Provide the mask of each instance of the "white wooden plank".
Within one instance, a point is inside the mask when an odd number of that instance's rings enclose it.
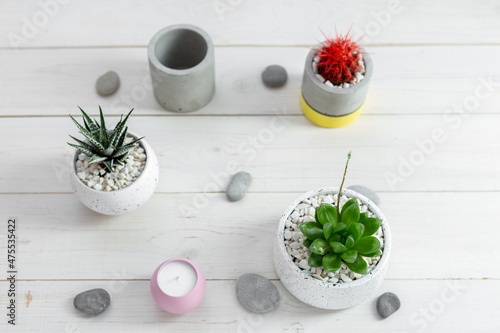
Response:
[[[37,0],[25,1],[3,0],[0,9],[0,35],[5,37],[0,40],[0,47],[58,47],[87,46],[146,45],[154,33],[165,26],[178,23],[189,23],[198,25],[207,31],[218,45],[311,45],[322,36],[320,30],[333,33],[336,27],[341,33],[351,28],[359,35],[369,36],[369,43],[390,44],[411,44],[428,43],[432,44],[499,43],[499,10],[495,1],[484,0],[472,2],[465,0],[434,1],[430,0],[419,1],[403,0],[392,2],[384,0],[358,1],[354,4],[350,1],[331,1],[317,0],[304,2],[299,0],[259,1],[222,0],[214,1],[193,0],[180,2],[172,0],[125,1],[117,0],[103,2],[55,1],[45,0],[40,3],[67,3],[56,8],[47,10],[51,15],[46,15]],[[224,9],[217,11],[214,6],[226,4]]]
[[[281,213],[300,193],[267,194],[251,192],[242,202],[229,203],[223,194],[210,195],[206,208],[197,204],[200,196],[191,194],[157,194],[143,207],[128,215],[113,217],[99,215],[85,208],[73,194],[38,195],[0,195],[0,210],[5,221],[8,216],[18,216],[18,264],[21,279],[146,279],[162,261],[174,257],[187,257],[198,263],[209,279],[235,279],[242,273],[256,272],[271,278],[277,278],[271,256],[274,238]],[[500,200],[500,193],[381,193],[382,208],[391,226],[393,237],[393,249],[388,277],[393,279],[450,278],[500,278],[500,267],[490,263],[499,261],[500,246],[497,241],[498,219],[489,207]],[[4,235],[0,239],[0,257],[6,256],[6,239]]]
[[[305,191],[331,184],[336,185],[342,172],[346,153],[353,149],[354,156],[349,171],[349,182],[367,185],[378,191],[488,191],[500,189],[500,156],[489,152],[498,151],[500,140],[497,125],[500,120],[500,115],[475,115],[465,119],[456,130],[442,115],[410,116],[368,116],[363,116],[350,126],[337,129],[320,129],[302,116],[270,117],[133,117],[129,124],[133,131],[145,136],[159,157],[160,173],[159,192],[196,192],[224,190],[231,174],[240,169],[248,170],[255,177],[250,192]],[[79,135],[69,117],[59,118],[3,118],[0,123],[0,138],[3,143],[2,154],[0,193],[39,192],[70,192],[69,167],[74,150],[65,143],[71,140],[67,134]],[[444,142],[431,144],[433,131],[442,128]]]
[[[114,49],[75,49],[4,51],[0,54],[0,77],[0,116],[37,115],[65,115],[76,112],[78,104],[95,115],[98,103],[108,112],[124,112],[135,106],[138,115],[151,115],[174,116],[179,114],[165,111],[156,101],[152,92],[145,48],[118,48]],[[372,47],[368,49],[375,63],[375,72],[363,114],[419,114],[424,113],[443,114],[451,111],[455,104],[463,105],[465,100],[476,93],[477,86],[486,97],[480,101],[474,113],[499,113],[500,93],[500,77],[493,76],[492,69],[496,67],[500,52],[500,46],[437,47]],[[302,114],[298,103],[305,56],[309,49],[305,47],[291,48],[232,47],[228,48],[216,48],[217,87],[215,97],[206,108],[190,114],[190,116],[248,114],[270,115],[275,110],[289,114]],[[288,69],[289,77],[287,85],[280,89],[268,89],[261,83],[260,72],[271,63],[280,63]],[[95,79],[108,70],[115,70],[121,75],[121,89],[112,97],[100,97],[95,91]],[[498,82],[494,87],[485,87],[482,80]],[[482,61],[472,63],[468,60],[479,57]]]
[[[154,302],[149,292],[149,281],[25,281],[18,282],[18,307],[16,327],[9,327],[3,319],[1,326],[6,327],[6,332],[97,332],[148,332],[152,331],[193,332],[326,332],[336,331],[363,332],[369,331],[386,332],[497,332],[500,325],[498,310],[500,306],[500,282],[495,280],[413,281],[386,280],[371,298],[354,308],[341,311],[324,311],[307,306],[290,295],[279,282],[275,282],[281,294],[281,302],[274,311],[264,314],[252,314],[245,310],[236,300],[234,281],[208,281],[205,298],[197,309],[185,315],[172,315],[162,311]],[[84,317],[73,308],[72,301],[75,295],[82,291],[100,286],[110,291],[112,298],[111,306],[98,317]],[[376,296],[386,291],[396,292],[402,300],[402,308],[386,320],[381,320],[375,309]],[[5,310],[8,301],[3,296],[0,300],[0,307]],[[1,281],[0,286],[4,291],[7,287],[6,281]],[[29,294],[33,300],[27,303],[25,296]]]

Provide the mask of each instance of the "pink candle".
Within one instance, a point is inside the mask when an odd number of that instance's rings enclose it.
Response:
[[[180,314],[186,313],[192,310],[198,306],[204,297],[206,286],[205,279],[200,269],[192,262],[186,259],[170,259],[161,264],[155,271],[151,280],[150,286],[152,295],[157,304],[164,310],[171,313]]]

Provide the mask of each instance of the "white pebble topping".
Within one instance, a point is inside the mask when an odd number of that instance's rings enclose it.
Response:
[[[88,164],[89,157],[82,153],[78,156],[78,160],[76,162],[76,173],[79,179],[90,188],[101,191],[112,191],[121,189],[127,187],[137,179],[141,174],[146,164],[146,155],[144,149],[138,144],[137,144],[126,159],[123,166],[117,166],[114,168],[114,172],[109,172],[103,163],[96,163]],[[125,144],[130,142],[134,139],[128,136],[125,140]]]

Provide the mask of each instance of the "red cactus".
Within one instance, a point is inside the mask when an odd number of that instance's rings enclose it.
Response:
[[[360,63],[362,56],[361,48],[357,42],[352,40],[348,33],[344,36],[336,34],[335,38],[324,37],[327,39],[321,43],[322,49],[315,49],[319,58],[317,65],[318,74],[335,85],[340,85],[344,83],[348,83],[352,81],[358,72],[362,71],[362,66]]]

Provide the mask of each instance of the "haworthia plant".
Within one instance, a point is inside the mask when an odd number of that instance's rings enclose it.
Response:
[[[125,117],[121,116],[120,120],[113,130],[107,130],[104,117],[101,107],[99,107],[100,115],[100,121],[91,118],[86,114],[84,110],[79,107],[82,115],[84,125],[83,126],[70,115],[71,118],[79,130],[81,134],[85,137],[86,141],[80,140],[70,135],[78,144],[69,143],[67,144],[77,149],[89,158],[88,164],[97,163],[103,163],[110,172],[113,172],[113,167],[119,165],[123,165],[130,152],[143,137],[136,139],[129,143],[124,144],[128,131],[128,127],[126,127],[126,122],[134,109],[131,110]]]
[[[367,213],[360,213],[358,201],[354,197],[345,203],[340,211],[338,207],[341,200],[337,200],[337,206],[323,202],[315,211],[315,221],[303,223],[299,227],[302,233],[307,237],[303,244],[312,251],[308,261],[310,267],[323,267],[323,271],[330,272],[338,271],[343,261],[354,273],[367,274],[368,265],[363,257],[373,257],[382,255],[381,244],[378,238],[372,236],[378,231],[382,221],[376,218],[369,217]],[[338,198],[340,198],[351,153],[349,152],[342,183],[339,192]]]

